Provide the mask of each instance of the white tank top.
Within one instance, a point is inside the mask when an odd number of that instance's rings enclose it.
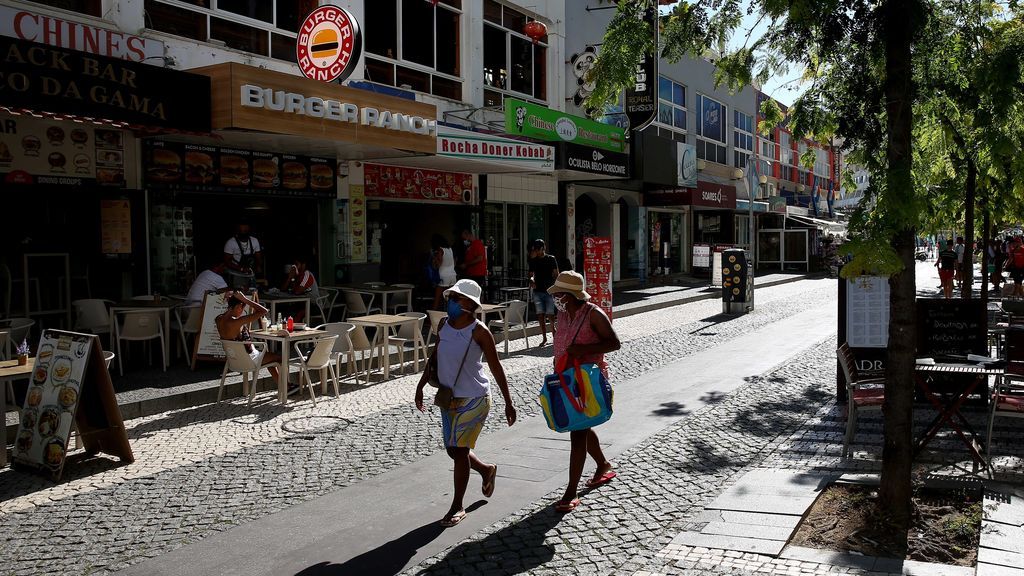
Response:
[[[454,258],[452,249],[447,247],[442,247],[442,258],[438,272],[441,279],[440,285],[446,287],[454,285],[457,280]]]
[[[442,385],[451,387],[454,380],[454,396],[458,398],[473,398],[489,395],[489,380],[483,373],[482,351],[471,335],[475,328],[483,324],[477,320],[465,328],[457,329],[445,323],[439,334],[440,341],[437,358],[438,364],[438,379]],[[462,364],[461,372],[458,370]],[[457,375],[459,380],[455,381]]]

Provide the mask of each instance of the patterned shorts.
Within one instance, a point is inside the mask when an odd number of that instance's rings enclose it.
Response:
[[[489,412],[490,404],[489,395],[471,398],[454,398],[448,410],[442,410],[442,427],[444,439],[445,448],[462,447],[473,448]]]

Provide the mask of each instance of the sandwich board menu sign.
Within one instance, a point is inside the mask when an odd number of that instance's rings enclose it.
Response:
[[[215,320],[217,316],[227,311],[228,307],[225,297],[226,290],[215,292],[208,292],[205,296],[201,307],[200,330],[195,339],[191,363],[191,368],[194,370],[198,360],[211,361],[220,361],[226,358]],[[254,302],[258,300],[255,291],[250,297]]]
[[[600,307],[612,319],[612,285],[611,281],[612,269],[612,250],[611,239],[607,237],[589,237],[584,240],[584,272],[586,280],[586,289],[591,295],[593,303]]]
[[[50,473],[54,479],[59,479],[63,470],[71,432],[76,428],[87,454],[94,455],[101,452],[117,456],[124,462],[131,463],[134,459],[98,336],[49,329],[43,332],[37,351],[34,366],[22,411],[15,443],[14,462]]]

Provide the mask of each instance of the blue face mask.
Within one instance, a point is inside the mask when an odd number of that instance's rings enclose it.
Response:
[[[447,309],[449,320],[453,320],[459,317],[464,311],[458,301],[454,299],[449,300],[447,305]]]

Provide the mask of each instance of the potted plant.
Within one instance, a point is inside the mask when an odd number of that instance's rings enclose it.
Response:
[[[16,352],[18,363],[18,365],[27,365],[30,349],[26,339],[22,343],[16,347]]]

